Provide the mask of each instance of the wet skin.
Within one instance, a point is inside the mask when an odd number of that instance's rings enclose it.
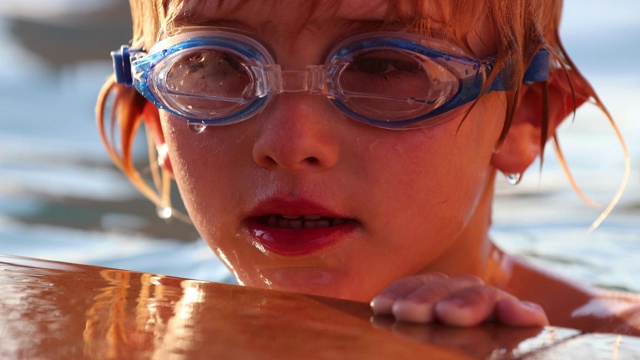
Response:
[[[461,125],[466,108],[447,114],[449,122],[430,128],[405,131],[393,131],[366,126],[347,118],[322,97],[300,94],[281,94],[260,114],[239,124],[210,128],[195,136],[181,119],[162,113],[162,123],[175,176],[192,219],[204,238],[227,263],[243,284],[269,287],[367,301],[392,281],[400,277],[430,270],[456,274],[481,272],[489,244],[486,233],[493,175],[491,160],[504,117],[503,95],[495,93],[484,97]],[[255,9],[261,5],[256,1],[229,15],[222,14],[196,22],[233,24],[253,34],[267,44],[284,70],[322,63],[327,51],[340,39],[356,31],[366,29],[376,17],[363,19],[346,11],[332,16],[321,11],[299,32],[293,31],[298,24],[294,20],[273,22],[272,18],[297,19],[287,13],[296,9],[275,6],[269,13]],[[278,215],[328,218],[333,226],[311,229],[293,229],[299,225]],[[479,38],[471,37],[479,53],[487,52]],[[269,225],[269,216],[282,220],[282,227]],[[291,237],[300,240],[300,246],[285,246]]]
[[[556,279],[513,260],[494,247],[488,236],[495,171],[514,172],[525,170],[535,157],[537,140],[531,126],[515,127],[500,153],[495,150],[505,116],[505,94],[496,92],[483,96],[465,118],[468,106],[446,114],[448,121],[436,126],[417,130],[393,131],[371,127],[351,120],[318,95],[282,93],[258,115],[234,125],[207,128],[202,134],[194,134],[183,119],[159,112],[173,172],[192,221],[205,240],[243,284],[368,302],[395,280],[416,274],[425,274],[413,289],[422,287],[424,294],[395,307],[393,303],[404,290],[386,290],[392,301],[373,303],[374,311],[394,313],[398,319],[422,322],[436,320],[467,327],[490,318],[513,325],[547,325],[544,310],[528,301],[542,303],[551,319],[571,327],[570,311],[595,295],[588,290]],[[270,5],[266,10],[263,2],[253,1],[233,12],[218,11],[213,1],[193,18],[175,20],[179,24],[234,27],[246,31],[267,44],[283,70],[303,68],[306,64],[321,64],[330,48],[348,34],[369,29],[384,18],[386,2],[343,1],[339,10],[319,9],[301,29],[298,21],[302,7]],[[493,52],[495,45],[490,29],[480,26],[467,37],[474,52],[480,56]],[[552,284],[573,300],[561,306],[553,306],[555,297],[547,292]],[[539,282],[542,291],[533,293],[519,283]],[[443,280],[433,272],[448,274]],[[481,317],[472,316],[480,308]]]

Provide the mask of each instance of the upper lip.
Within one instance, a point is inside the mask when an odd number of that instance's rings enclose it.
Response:
[[[329,218],[347,218],[349,217],[335,211],[327,209],[328,208],[313,201],[305,199],[303,199],[269,198],[260,202],[248,213],[248,218],[253,218],[271,215],[296,216],[311,215],[316,215]]]

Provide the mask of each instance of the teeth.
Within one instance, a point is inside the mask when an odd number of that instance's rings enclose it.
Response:
[[[312,229],[318,227],[318,225],[316,221],[304,221],[304,223],[303,225],[305,229]]]
[[[268,226],[284,228],[297,229],[305,228],[303,229],[324,228],[344,224],[347,220],[336,218],[337,219],[327,218],[317,215],[292,216],[278,215],[271,215],[266,217],[266,223]]]
[[[299,229],[302,227],[303,220],[298,218],[294,219],[282,218],[278,220],[278,227],[284,228],[288,228]]]

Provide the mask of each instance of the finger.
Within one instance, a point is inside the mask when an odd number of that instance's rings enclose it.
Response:
[[[436,305],[434,312],[437,319],[444,324],[456,326],[474,326],[494,318],[496,322],[507,325],[524,327],[529,326],[548,326],[548,320],[543,309],[536,304],[522,301],[501,290],[486,286],[475,286],[462,289]]]
[[[401,321],[419,323],[428,323],[434,321],[434,306],[442,300],[447,298],[458,291],[466,287],[482,284],[482,280],[477,277],[465,275],[452,278],[434,280],[417,288],[402,298],[397,299],[392,307],[392,312],[397,321]]]
[[[370,305],[375,314],[392,314],[392,308],[397,299],[403,298],[421,286],[438,279],[446,278],[446,275],[439,273],[428,273],[413,276],[405,277],[395,281],[381,292],[380,294],[374,297],[370,303]]]
[[[504,298],[497,302],[495,308],[495,317],[497,322],[507,325],[524,327],[533,326],[539,326],[541,327],[549,325],[549,321],[543,308],[539,305],[531,302],[523,301],[513,298]]]
[[[475,326],[491,318],[493,314],[497,299],[501,296],[501,292],[494,288],[483,285],[477,285],[462,289],[436,304],[434,310],[434,314],[437,319],[444,324],[463,327]],[[504,296],[512,296],[505,293]]]

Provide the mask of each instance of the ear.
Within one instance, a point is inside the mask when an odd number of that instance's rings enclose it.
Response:
[[[170,159],[166,150],[166,145],[163,134],[158,110],[151,102],[147,102],[143,111],[143,120],[148,131],[151,137],[148,141],[153,141],[158,153],[158,164],[173,177],[173,171]]]
[[[541,142],[542,136],[547,140],[554,135],[557,128],[570,114],[590,98],[591,89],[579,73],[572,71],[555,70],[551,73],[547,82],[541,82],[530,85],[522,85],[520,97],[509,131],[500,149],[492,156],[492,165],[505,174],[522,174],[541,153]],[[543,135],[543,125],[545,86],[547,87],[548,111],[548,127]]]

